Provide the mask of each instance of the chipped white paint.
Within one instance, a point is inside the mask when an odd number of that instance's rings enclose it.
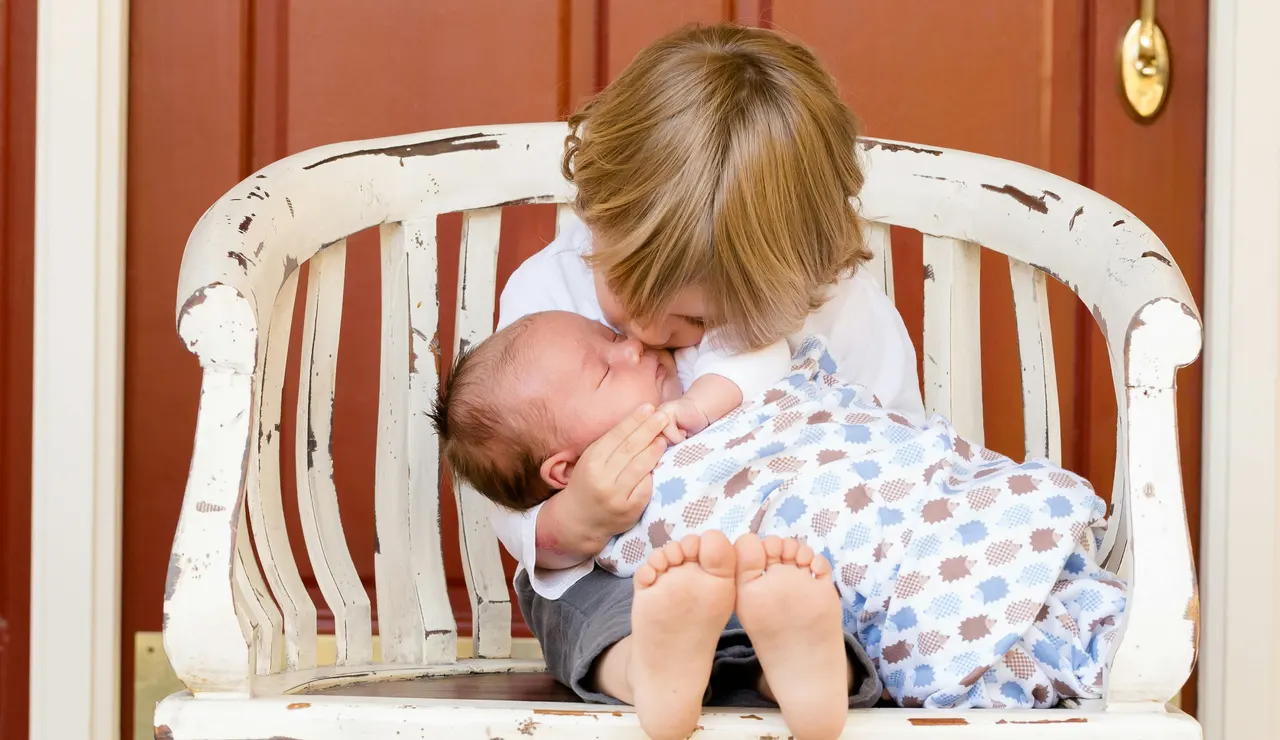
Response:
[[[407,220],[398,228],[383,226],[384,249],[390,247],[400,252],[406,274],[407,298],[404,305],[409,326],[408,403],[401,417],[407,420],[407,461],[409,512],[408,521],[414,594],[426,636],[424,657],[417,662],[431,664],[453,662],[457,654],[456,626],[452,607],[448,599],[441,544],[440,469],[438,440],[428,414],[438,392],[438,306],[436,217],[432,215],[423,218]],[[402,285],[397,278],[397,289]]]
[[[376,530],[375,571],[382,653],[386,662],[408,664],[450,662],[456,654],[456,633],[452,611],[447,600],[439,540],[438,464],[429,464],[438,453],[433,439],[423,439],[419,431],[431,400],[431,389],[423,389],[423,365],[431,365],[429,349],[419,359],[414,352],[412,329],[435,333],[434,319],[421,328],[413,326],[411,304],[435,314],[435,216],[381,225],[383,319],[380,394],[375,491],[375,518]],[[425,455],[427,464],[418,464]]]
[[[1045,274],[1024,263],[1010,258],[1010,275],[1014,302],[1021,369],[1025,450],[1027,459],[1042,457],[1061,464],[1061,434],[1056,369],[1049,315],[1049,304]]]
[[[872,255],[871,260],[867,262],[865,268],[891,301],[895,301],[895,295],[893,279],[893,257],[889,226],[869,221],[864,221],[862,225],[863,234],[866,245]]]
[[[981,380],[980,323],[980,246],[962,241],[925,234],[923,239],[924,285],[924,401],[929,412],[945,415],[966,439],[980,445],[984,443],[984,429]]]
[[[405,740],[491,740],[495,738],[611,738],[641,740],[646,737],[630,707],[537,703],[291,695],[248,702],[243,712],[231,712],[225,704],[176,695],[161,703],[154,719],[158,737],[186,740],[194,736],[186,728],[205,727],[198,737],[210,740],[232,740],[269,736],[332,740],[354,737],[393,737]],[[973,712],[895,709],[851,710],[842,738],[849,740],[917,740],[928,737],[950,740],[987,740],[994,737],[1016,740],[1091,740],[1101,737],[1131,739],[1200,740],[1199,724],[1182,712],[1107,712],[1096,709],[1067,709],[1040,711],[988,710]],[[698,740],[776,740],[791,736],[776,710],[713,708],[705,710],[692,737]]]
[[[511,655],[511,604],[497,541],[489,522],[492,506],[470,486],[455,481],[464,572],[472,610],[474,627],[473,646],[476,656],[488,658],[505,658]],[[497,261],[502,209],[486,209],[468,213],[463,222],[456,321],[454,356],[464,347],[474,347],[490,335],[495,324]]]
[[[510,652],[510,602],[491,533],[474,492],[458,490],[463,548],[480,660],[454,663],[456,634],[444,584],[438,525],[438,448],[425,414],[438,384],[435,218],[441,212],[467,211],[456,341],[475,343],[491,332],[501,205],[555,201],[559,230],[572,222],[571,189],[558,174],[564,124],[536,124],[441,132],[324,147],[279,161],[234,188],[200,219],[188,244],[179,283],[179,331],[205,369],[195,451],[172,558],[164,643],[178,675],[198,696],[174,695],[161,704],[156,718],[174,738],[266,736],[344,737],[393,727],[406,737],[469,736],[640,734],[630,712],[487,702],[421,702],[399,699],[280,696],[307,683],[537,669],[537,665],[492,659]],[[1028,166],[965,153],[867,139],[863,144],[872,174],[861,196],[878,281],[892,286],[888,225],[914,228],[927,234],[926,348],[938,366],[927,374],[930,406],[948,411],[963,432],[981,439],[980,366],[977,361],[979,245],[1010,256],[1023,369],[1028,453],[1060,455],[1057,401],[1043,271],[1070,286],[1097,318],[1107,340],[1120,415],[1118,499],[1128,502],[1111,526],[1124,534],[1121,565],[1133,576],[1127,626],[1108,679],[1107,701],[1079,711],[958,713],[875,710],[850,713],[849,736],[914,737],[928,730],[952,738],[987,737],[997,723],[1002,736],[1036,737],[1049,726],[1058,737],[1199,737],[1194,721],[1163,708],[1191,671],[1197,607],[1177,457],[1173,373],[1198,354],[1201,328],[1186,285],[1160,241],[1130,214],[1096,193]],[[251,644],[260,657],[272,611],[255,603],[250,570],[233,578],[234,534],[245,469],[264,471],[253,434],[270,419],[278,388],[269,354],[286,329],[270,319],[283,287],[292,301],[292,274],[322,247],[377,224],[382,226],[383,330],[375,500],[378,547],[375,564],[383,663],[362,670],[349,644],[347,666],[252,674]],[[312,351],[336,346],[340,283],[326,262],[312,264],[318,288],[307,292]],[[708,713],[699,736],[763,737],[787,732],[774,714]],[[339,539],[336,505],[314,505],[308,553],[338,574],[326,531]],[[332,410],[331,369],[312,363],[307,397],[313,427]],[[319,466],[308,494],[328,501],[332,493]],[[256,611],[244,621],[258,636],[243,634],[236,606]],[[315,448],[328,447],[328,427],[318,426]]]
[[[320,589],[335,619],[336,661],[339,665],[371,663],[372,657],[371,603],[353,562],[342,527],[335,484],[332,451],[332,424],[345,274],[346,241],[342,239],[316,255],[307,265],[307,291],[299,376],[297,420],[295,428],[295,463],[300,521],[310,563]]]
[[[166,653],[176,674],[190,690],[247,695],[253,658],[236,615],[231,580],[237,528],[242,511],[247,462],[254,419],[253,381],[257,321],[236,288],[220,283],[196,290],[183,304],[180,332],[189,349],[210,353],[204,367],[192,460],[167,574],[163,624]]]
[[[1126,526],[1131,551],[1142,555],[1131,559],[1130,590],[1123,635],[1116,650],[1106,697],[1110,701],[1137,701],[1158,697],[1171,697],[1179,691],[1194,663],[1197,648],[1199,609],[1194,562],[1191,556],[1177,448],[1176,368],[1194,361],[1201,348],[1201,332],[1198,318],[1186,305],[1170,299],[1157,299],[1142,308],[1130,323],[1125,349],[1128,383],[1125,400],[1128,411],[1128,460],[1129,490],[1122,526]]]
[[[246,489],[251,530],[265,579],[282,613],[284,625],[285,668],[291,671],[315,666],[316,610],[298,571],[287,533],[283,505],[280,468],[282,395],[297,286],[297,270],[288,275],[278,294],[266,337],[264,358],[256,380],[256,433],[252,442],[254,446]]]
[[[283,654],[283,618],[260,574],[250,539],[247,519],[242,510],[237,530],[233,582],[237,611],[242,623],[242,630],[252,641],[255,670],[256,675],[268,675],[281,670]]]

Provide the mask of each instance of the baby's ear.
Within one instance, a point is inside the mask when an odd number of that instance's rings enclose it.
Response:
[[[558,491],[567,488],[577,457],[568,451],[561,451],[546,459],[540,467],[540,473],[543,481],[551,488]]]

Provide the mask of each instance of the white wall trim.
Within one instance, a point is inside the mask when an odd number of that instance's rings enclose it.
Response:
[[[1206,380],[1204,407],[1201,569],[1203,620],[1200,650],[1199,715],[1207,739],[1280,737],[1280,713],[1264,695],[1280,681],[1280,609],[1280,531],[1277,458],[1280,429],[1277,383],[1280,379],[1280,135],[1280,97],[1274,95],[1280,70],[1272,36],[1280,24],[1280,4],[1272,0],[1210,0],[1207,191]]]
[[[38,4],[33,432],[32,491],[30,737],[105,740],[119,737],[120,583],[124,235],[128,49],[128,0],[52,0]]]

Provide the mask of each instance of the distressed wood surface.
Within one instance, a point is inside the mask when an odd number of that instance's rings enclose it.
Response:
[[[281,488],[280,464],[282,394],[297,285],[297,273],[295,269],[288,275],[279,291],[269,329],[256,395],[258,425],[247,490],[248,509],[255,548],[267,583],[282,613],[284,625],[285,669],[291,671],[315,666],[316,610],[297,569],[286,528]]]
[[[1189,307],[1173,300],[1159,298],[1146,305],[1130,323],[1124,349],[1127,383],[1124,392],[1127,444],[1123,449],[1128,483],[1127,515],[1121,525],[1128,536],[1128,551],[1118,569],[1130,584],[1123,633],[1113,651],[1113,660],[1105,697],[1110,703],[1174,696],[1181,688],[1194,663],[1198,645],[1200,611],[1195,568],[1189,542],[1177,443],[1176,368],[1194,361],[1201,348],[1201,325]]]
[[[532,703],[372,697],[290,696],[249,701],[207,702],[176,694],[161,703],[155,717],[157,738],[227,740],[256,736],[304,737],[315,740],[392,736],[409,740],[429,740],[442,737],[459,740],[489,740],[493,738],[620,738],[640,740],[645,737],[631,707],[553,703]],[[1177,710],[1154,706],[1149,711],[1051,710],[987,710],[963,712],[940,710],[874,709],[850,711],[842,738],[886,740],[934,737],[955,740],[985,740],[989,738],[1081,740],[1103,737],[1172,740],[1200,740],[1199,724]],[[788,730],[777,710],[708,708],[700,719],[694,738],[748,740],[790,737]]]
[[[453,660],[456,637],[440,567],[435,440],[422,416],[436,385],[434,225],[436,214],[571,199],[572,189],[559,175],[563,123],[451,130],[323,147],[284,158],[235,187],[203,216],[188,241],[179,282],[178,332],[205,369],[195,451],[173,552],[166,606],[165,648],[178,674],[192,690],[244,694],[249,688],[251,640],[236,617],[232,562],[244,465],[269,475],[254,433],[279,414],[272,350],[287,343],[285,323],[271,321],[283,288],[289,295],[294,271],[320,249],[362,229],[382,224],[384,324],[376,490],[378,550],[375,560],[384,664],[371,678],[397,676],[395,669]],[[1174,373],[1200,352],[1200,320],[1184,280],[1157,237],[1131,214],[1095,192],[1025,165],[962,152],[867,138],[861,143],[872,174],[859,198],[881,257],[872,267],[885,287],[891,286],[887,226],[901,226],[926,233],[926,377],[929,406],[949,413],[961,432],[981,440],[977,245],[1008,255],[1019,320],[1028,453],[1057,455],[1060,445],[1043,275],[1064,282],[1090,309],[1107,340],[1119,412],[1115,532],[1108,555],[1132,584],[1123,637],[1116,648],[1106,696],[1115,711],[1080,716],[1049,712],[955,715],[894,710],[851,714],[851,733],[890,736],[945,724],[951,737],[985,737],[999,718],[1001,735],[1024,732],[1019,722],[1056,722],[1056,736],[1091,736],[1107,730],[1140,736],[1199,736],[1193,721],[1161,711],[1190,673],[1199,616],[1177,458]],[[276,712],[288,699],[259,698],[245,704],[194,702],[175,695],[159,707],[175,737],[202,722],[225,735],[333,737],[352,728],[371,733],[398,710],[373,698],[329,705],[328,713]],[[509,607],[487,526],[464,489],[459,500],[469,589],[480,629],[477,653],[500,656],[509,640]],[[448,725],[457,736],[494,732],[533,717],[515,706],[452,704],[416,707],[412,722],[397,725],[423,736]],[[492,329],[492,253],[487,246],[463,257],[464,273],[486,277],[460,286],[459,341],[477,341]],[[552,734],[639,733],[628,713],[572,711],[566,721],[533,719]],[[777,720],[712,715],[703,724],[705,735],[754,736],[784,732]],[[277,671],[254,681],[254,693],[268,696],[319,675],[319,669]],[[306,615],[289,622],[298,605],[282,604],[286,646],[293,640],[291,668],[305,663]],[[497,210],[467,216],[467,245],[496,244]],[[277,601],[290,596],[288,569],[275,558],[262,565]],[[572,222],[572,210],[559,207],[558,229]],[[481,661],[486,670],[509,670],[505,661]],[[264,608],[245,624],[268,619]]]
[[[926,234],[923,239],[924,279],[924,330],[923,334],[924,398],[927,411],[947,416],[962,436],[979,446],[985,443],[981,380],[980,326],[980,249],[977,245],[954,239],[936,237]]]
[[[282,670],[283,646],[283,620],[279,609],[271,596],[259,570],[250,537],[247,518],[242,511],[236,537],[235,556],[233,579],[237,610],[245,635],[250,639],[253,650],[255,671],[256,675],[268,675]]]
[[[240,293],[229,286],[215,285],[195,291],[188,302],[183,339],[189,349],[200,352],[200,336],[218,357],[204,366],[192,459],[166,578],[163,625],[165,652],[177,675],[192,692],[248,693],[253,664],[250,645],[237,618],[231,580],[236,534],[244,501],[246,462],[254,420],[253,374],[256,354],[257,322]]]
[[[434,290],[418,296],[411,295],[411,272],[422,287],[423,269],[428,267],[430,286],[434,288],[435,215],[403,223],[381,225],[383,319],[378,440],[375,488],[375,572],[382,654],[387,663],[425,664],[452,661],[456,653],[456,627],[447,600],[439,541],[437,466],[411,464],[417,456],[439,454],[412,444],[423,439],[411,433],[415,412],[425,412],[431,400],[423,389],[412,345],[411,301],[426,306],[434,305]]]
[[[895,300],[895,295],[893,277],[893,255],[889,226],[871,221],[863,221],[863,233],[866,245],[873,257],[864,267],[892,302]]]
[[[473,639],[475,655],[487,658],[505,658],[511,655],[511,603],[497,540],[488,522],[493,506],[469,485],[455,479],[454,483],[459,519],[459,534],[462,545],[463,568],[473,615]],[[496,302],[497,261],[501,221],[501,208],[467,212],[463,223],[456,320],[454,358],[466,348],[475,346],[491,334],[496,320],[494,309]]]
[[[1062,458],[1060,413],[1056,369],[1049,314],[1049,302],[1045,273],[1017,260],[1009,259],[1010,275],[1015,309],[1021,373],[1025,450],[1026,459],[1046,458],[1060,464]]]
[[[406,273],[407,298],[405,305],[409,329],[408,404],[403,410],[407,423],[407,461],[409,508],[408,521],[414,591],[426,634],[426,654],[420,662],[432,664],[455,661],[457,653],[457,640],[454,614],[448,599],[441,541],[440,484],[440,465],[438,440],[429,418],[429,411],[436,398],[439,379],[437,254],[436,217],[430,216],[406,221],[399,226],[383,226],[384,243],[400,251]]]
[[[332,450],[333,411],[345,276],[346,242],[342,240],[327,247],[308,262],[307,291],[300,362],[295,450],[299,518],[312,571],[334,618],[337,664],[364,664],[372,661],[371,604],[352,559],[343,530],[334,478]]]

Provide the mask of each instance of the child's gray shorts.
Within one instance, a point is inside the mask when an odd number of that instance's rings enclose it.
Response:
[[[527,623],[541,644],[549,673],[585,701],[612,704],[622,702],[591,689],[589,680],[595,663],[605,650],[631,633],[632,582],[596,568],[554,601],[534,594],[527,572],[520,572],[515,583],[518,602]],[[775,706],[754,689],[761,670],[755,652],[735,616],[730,621],[720,639],[704,704],[714,706],[768,707]],[[883,687],[868,656],[852,634],[845,633],[846,652],[854,669],[854,688],[849,698],[849,708],[871,707],[880,699]]]

